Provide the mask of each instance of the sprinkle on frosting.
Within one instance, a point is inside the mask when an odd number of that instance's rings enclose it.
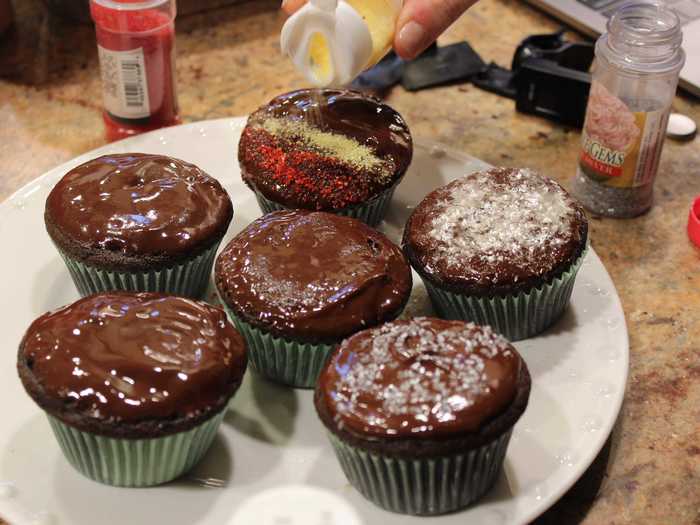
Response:
[[[267,198],[286,207],[322,211],[335,211],[365,203],[392,186],[404,175],[412,157],[412,142],[409,130],[400,115],[378,100],[360,93],[344,90],[299,90],[279,96],[251,115],[239,141],[239,157],[243,179],[249,187]]]
[[[342,344],[335,363],[337,378],[333,387],[333,401],[339,418],[361,414],[367,426],[385,429],[388,434],[430,432],[434,431],[436,426],[463,423],[463,418],[475,404],[481,403],[496,390],[503,395],[504,379],[501,374],[511,366],[502,363],[518,361],[518,357],[507,340],[489,327],[481,327],[470,323],[439,321],[442,325],[436,329],[435,321],[428,318],[415,318],[411,320],[389,323],[371,331],[371,336],[360,334]]]
[[[322,130],[303,121],[278,118],[266,118],[262,123],[262,128],[274,137],[289,139],[317,152],[353,166],[359,169],[372,171],[381,183],[387,182],[391,177],[391,163],[384,161],[375,155],[373,149],[347,136]]]
[[[240,315],[254,324],[274,333],[298,341],[330,341],[336,344],[345,337],[362,329],[396,317],[410,293],[411,279],[410,269],[399,248],[382,234],[357,220],[332,214],[295,210],[271,212],[253,222],[230,242],[217,259],[216,282],[225,302]]]
[[[248,282],[256,288],[257,298],[278,309],[299,314],[317,311],[328,305],[341,303],[357,292],[357,286],[353,284],[352,279],[377,280],[381,274],[368,248],[347,238],[348,244],[330,257],[337,257],[335,265],[321,254],[315,256],[309,251],[305,269],[294,265],[280,263],[279,259],[270,259],[266,254],[258,253],[250,258],[243,271]],[[315,278],[311,283],[299,278],[300,271],[307,273],[310,269]],[[291,243],[276,246],[281,253],[288,253]],[[320,237],[317,242],[320,247],[328,241]]]
[[[546,263],[552,257],[546,257],[567,245],[579,232],[571,226],[575,221],[585,220],[583,213],[571,198],[558,184],[527,169],[507,169],[497,168],[467,176],[439,189],[426,199],[429,211],[422,210],[429,218],[417,242],[429,242],[433,247],[428,255],[431,261],[448,269],[460,267],[468,274],[484,273],[485,269],[505,264],[531,270],[533,274],[541,274],[550,270]]]

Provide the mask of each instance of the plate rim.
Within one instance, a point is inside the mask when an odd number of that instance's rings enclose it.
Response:
[[[617,288],[608,271],[592,245],[589,245],[587,257],[593,257],[600,266],[615,293],[610,296],[621,313],[624,321],[618,329],[624,341],[624,351],[620,357],[622,362],[620,366],[624,371],[622,384],[623,388],[616,392],[613,403],[615,416],[610,418],[597,434],[597,441],[579,460],[580,467],[545,498],[530,507],[530,511],[523,513],[524,523],[529,523],[557,503],[568,490],[584,475],[600,452],[612,433],[619,419],[628,384],[630,355],[629,332],[625,312]],[[20,202],[42,187],[47,180],[98,155],[102,155],[120,149],[128,148],[130,144],[142,142],[145,136],[148,140],[157,135],[177,134],[192,128],[223,125],[229,124],[233,128],[244,125],[248,116],[237,116],[197,121],[152,131],[103,145],[78,155],[50,169],[23,185],[0,203],[0,218]],[[438,149],[440,154],[464,162],[477,162],[489,167],[491,165],[465,152],[428,138],[414,138],[414,146],[431,150]],[[0,498],[0,517],[9,517],[13,523],[22,521],[13,518],[14,513],[11,509],[12,505]]]

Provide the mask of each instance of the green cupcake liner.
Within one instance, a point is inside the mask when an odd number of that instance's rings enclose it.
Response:
[[[328,433],[337,457],[348,480],[364,497],[386,510],[404,514],[419,515],[435,515],[451,512],[467,506],[485,494],[494,484],[501,469],[511,435],[512,429],[490,443],[479,448],[450,456],[413,459],[403,459],[369,452],[344,442],[334,434]]]
[[[440,318],[469,321],[482,325],[488,325],[511,341],[516,341],[532,337],[544,331],[561,317],[567,306],[573,291],[576,276],[586,255],[587,249],[567,271],[552,281],[530,291],[512,295],[489,297],[477,297],[450,292],[436,286],[426,279],[422,278],[434,309]]]
[[[314,388],[322,368],[335,345],[303,343],[278,337],[261,330],[238,317],[225,303],[221,301],[229,317],[246,341],[251,364],[256,371],[263,376],[275,382],[298,388]]]
[[[225,414],[223,409],[220,413],[191,430],[157,438],[129,440],[106,437],[78,430],[47,414],[52,429],[66,458],[73,467],[86,477],[104,484],[125,487],[146,487],[160,484],[173,480],[189,470],[200,461],[214,440],[218,428]]]
[[[100,292],[119,290],[145,292],[159,292],[194,298],[199,298],[203,296],[207,289],[217,249],[220,243],[215,245],[196,257],[181,264],[161,270],[146,272],[129,272],[109,271],[84,264],[58,249],[66,265],[73,281],[81,296],[85,296]]]
[[[339,215],[358,219],[372,227],[376,226],[383,221],[388,211],[390,203],[398,183],[379,194],[363,204],[356,206],[339,210],[333,210],[332,213]],[[275,211],[294,209],[280,204],[269,199],[259,192],[255,191],[256,198],[260,208],[264,213],[269,213]]]

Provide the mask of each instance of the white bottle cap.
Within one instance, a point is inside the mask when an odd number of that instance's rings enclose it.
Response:
[[[281,38],[282,52],[290,56],[296,68],[306,76],[309,81],[318,86],[343,85],[350,83],[365,69],[372,55],[373,50],[372,37],[368,27],[359,13],[344,0],[311,0],[307,4],[289,18],[282,29]]]
[[[691,118],[685,115],[677,113],[670,113],[667,128],[667,135],[671,138],[682,140],[688,140],[693,138],[697,131],[697,125]]]

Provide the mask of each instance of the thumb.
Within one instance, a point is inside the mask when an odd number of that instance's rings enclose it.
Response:
[[[397,22],[397,28],[394,47],[398,55],[406,59],[413,59],[424,50],[471,6],[477,0],[406,0]]]

